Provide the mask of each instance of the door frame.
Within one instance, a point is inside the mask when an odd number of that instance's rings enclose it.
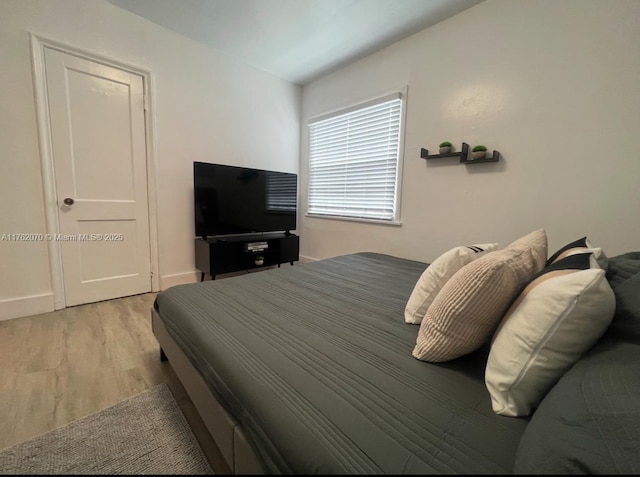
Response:
[[[59,220],[52,143],[52,139],[46,82],[45,59],[45,48],[57,50],[63,53],[126,71],[142,77],[143,81],[145,115],[147,193],[149,224],[149,233],[151,276],[151,292],[160,291],[156,190],[155,171],[155,155],[154,86],[154,77],[150,70],[119,60],[107,57],[29,32],[30,39],[38,137],[44,193],[45,209],[46,233],[54,235],[59,233]],[[54,310],[66,308],[62,261],[62,248],[56,240],[47,240],[52,289],[54,297]]]

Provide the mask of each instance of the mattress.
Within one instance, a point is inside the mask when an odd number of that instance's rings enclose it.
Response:
[[[403,313],[408,297],[427,264],[381,254],[357,253],[305,264],[214,281],[172,287],[157,296],[155,306],[167,330],[195,366],[224,408],[239,422],[266,472],[315,474],[376,473],[511,473],[518,444],[528,420],[495,415],[484,382],[487,348],[448,363],[430,364],[411,357],[419,326],[404,323]]]

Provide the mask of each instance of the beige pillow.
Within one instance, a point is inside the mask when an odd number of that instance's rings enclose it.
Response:
[[[526,235],[512,242],[507,248],[522,245],[530,247],[532,251],[536,273],[542,270],[546,265],[548,249],[548,241],[545,228],[541,228]]]
[[[545,265],[547,243],[545,229],[540,229],[512,243],[504,250],[490,252],[460,269],[444,286],[428,309],[419,329],[416,345],[412,353],[415,358],[426,361],[439,362],[451,360],[472,352],[488,342],[498,324],[523,285]]]
[[[599,266],[593,253],[571,255],[557,261],[545,269],[530,282],[509,309],[493,339],[485,374],[485,382],[491,396],[493,410],[499,414],[509,416],[527,416],[536,407],[555,383],[579,358],[581,354],[591,348],[606,330],[614,316],[615,308],[615,296],[605,276],[605,272]]]
[[[453,248],[441,255],[428,266],[416,283],[405,308],[405,323],[420,324],[428,308],[447,281],[462,267],[483,256],[488,252],[497,249],[498,243],[480,244],[469,246],[461,246]]]

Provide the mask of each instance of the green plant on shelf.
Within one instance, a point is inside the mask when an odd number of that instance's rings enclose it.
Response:
[[[254,257],[254,263],[259,266],[264,264],[264,256],[260,255],[258,255]]]
[[[439,152],[442,154],[448,153],[452,151],[452,143],[448,141],[443,141],[445,142],[440,143],[439,148]]]
[[[472,148],[471,158],[474,159],[482,159],[485,157],[487,149],[486,146],[482,145],[477,145]]]

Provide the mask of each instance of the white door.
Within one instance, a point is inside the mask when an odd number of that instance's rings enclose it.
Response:
[[[61,244],[66,306],[70,306],[151,291],[150,258],[143,78],[132,73],[45,47],[45,66],[60,235],[52,238]]]

